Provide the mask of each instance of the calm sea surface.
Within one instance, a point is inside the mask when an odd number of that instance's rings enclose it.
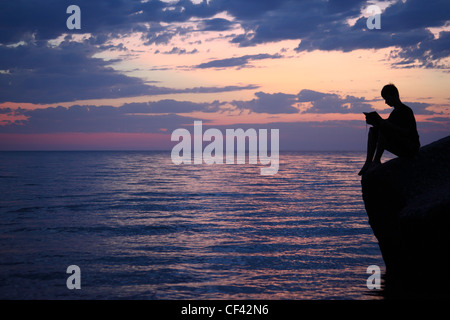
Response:
[[[370,228],[361,195],[360,178],[357,174],[363,163],[364,154],[356,152],[288,152],[280,154],[280,170],[275,176],[260,176],[261,165],[172,165],[169,152],[0,152],[0,299],[377,299],[381,298],[366,287],[367,267],[373,264],[385,267],[375,238]],[[66,268],[75,264],[81,268],[81,290],[68,290]]]

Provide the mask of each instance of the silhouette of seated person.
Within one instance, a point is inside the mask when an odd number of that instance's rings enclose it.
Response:
[[[384,99],[386,104],[394,108],[387,119],[382,119],[380,115],[376,112],[364,113],[366,116],[366,122],[372,126],[369,130],[367,148],[367,157],[364,165],[358,175],[363,175],[366,171],[375,167],[381,164],[381,158],[385,150],[390,152],[399,157],[414,157],[419,150],[420,145],[415,118],[412,109],[401,102],[397,88],[392,84],[388,84],[382,88],[381,94]]]

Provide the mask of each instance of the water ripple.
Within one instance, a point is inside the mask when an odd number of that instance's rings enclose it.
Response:
[[[377,244],[369,226],[361,197],[361,186],[357,173],[364,160],[362,153],[285,152],[280,155],[280,171],[275,176],[261,176],[259,165],[173,165],[168,152],[0,152],[0,159],[0,258],[0,299],[60,298],[105,299],[115,298],[139,299],[376,299],[365,287],[367,266],[374,264],[383,265]],[[75,297],[65,286],[67,265],[79,265],[83,275],[82,292]]]

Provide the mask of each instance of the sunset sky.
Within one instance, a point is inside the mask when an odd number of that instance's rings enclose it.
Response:
[[[415,111],[422,146],[450,134],[450,1],[357,1],[321,0],[317,1],[255,0],[168,0],[164,1],[104,0],[88,1],[83,0],[1,1],[0,5],[0,150],[169,150],[176,144],[169,139],[172,131],[178,128],[192,129],[194,120],[203,120],[204,128],[276,128],[280,130],[280,149],[285,150],[365,150],[367,130],[362,111],[378,111],[386,118],[391,110],[379,94],[384,84],[393,83],[398,87],[402,101]],[[68,30],[66,9],[73,3],[81,8],[81,30]],[[366,23],[368,16],[367,7],[374,4],[381,8],[381,29],[368,29]]]

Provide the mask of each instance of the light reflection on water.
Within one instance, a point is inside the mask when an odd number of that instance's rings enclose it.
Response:
[[[277,175],[261,176],[259,165],[173,165],[168,152],[2,152],[0,156],[1,197],[0,256],[0,297],[14,299],[56,298],[123,299],[377,299],[366,287],[366,268],[373,263],[384,267],[376,241],[369,226],[361,195],[360,177],[356,175],[363,162],[363,154],[352,152],[288,152],[280,154],[280,168]],[[72,264],[80,266],[82,273],[82,290],[75,292],[66,289],[66,267]]]

